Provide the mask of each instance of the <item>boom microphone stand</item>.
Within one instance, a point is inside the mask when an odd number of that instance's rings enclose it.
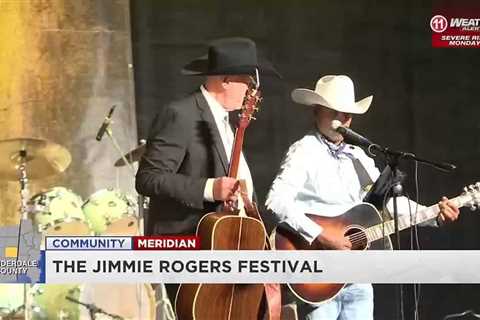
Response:
[[[455,170],[456,166],[452,164],[443,162],[443,163],[436,162],[420,158],[416,156],[412,153],[392,150],[386,147],[383,147],[377,144],[370,144],[367,149],[370,156],[376,156],[375,151],[383,153],[387,164],[391,168],[394,181],[396,181],[395,185],[393,186],[392,195],[394,211],[394,222],[395,232],[397,239],[397,249],[400,249],[400,245],[398,223],[398,211],[397,198],[402,195],[403,189],[399,177],[399,172],[398,165],[401,159],[411,160],[429,165],[443,172],[449,172]]]
[[[94,304],[90,304],[82,302],[74,298],[69,296],[65,296],[65,299],[70,301],[71,302],[84,306],[89,311],[89,315],[91,320],[95,320],[97,314],[103,314],[107,316],[112,319],[123,320],[125,319],[119,315],[111,314],[98,307]]]
[[[376,156],[376,152],[384,154],[387,164],[391,170],[394,183],[392,187],[393,209],[393,216],[396,239],[396,249],[400,250],[400,239],[398,221],[398,197],[402,195],[403,188],[401,184],[401,179],[398,167],[400,160],[404,159],[422,163],[429,165],[437,169],[445,172],[449,172],[455,169],[455,165],[448,163],[440,163],[416,157],[413,153],[398,151],[373,143],[368,139],[347,127],[344,127],[339,120],[333,120],[331,125],[332,129],[339,133],[344,137],[344,141],[367,149],[367,153],[372,157]],[[400,319],[404,319],[403,310],[403,287],[400,283],[399,288],[399,299],[398,310],[400,315]],[[386,190],[385,196],[388,195],[389,190]]]
[[[123,161],[128,166],[131,173],[135,179],[135,170],[133,166],[130,161],[128,161],[118,142],[114,137],[111,125],[111,120],[107,124],[106,131],[105,131],[111,142]],[[144,201],[145,203],[144,197],[140,195],[138,202],[138,207],[139,209],[138,214],[137,233],[141,236],[143,233],[144,227],[143,223],[144,219]]]
[[[393,213],[395,236],[396,234],[396,249],[400,251],[400,236],[398,222],[398,197],[402,196],[403,190],[403,185],[402,187],[398,166],[401,159],[411,160],[429,165],[441,171],[446,172],[453,171],[456,167],[455,165],[448,163],[440,163],[420,158],[411,153],[392,150],[386,147],[383,147],[377,144],[370,144],[367,149],[370,156],[376,156],[375,151],[382,153],[386,160],[387,165],[392,169],[392,178],[395,183],[392,187]],[[403,310],[404,310],[403,293],[403,284],[399,284],[397,291],[397,319],[404,319],[404,315]],[[409,207],[410,203],[408,203]]]

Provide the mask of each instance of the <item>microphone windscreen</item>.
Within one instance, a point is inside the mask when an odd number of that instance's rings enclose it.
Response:
[[[341,122],[338,120],[332,120],[331,125],[331,127],[335,130],[336,130],[341,126]]]

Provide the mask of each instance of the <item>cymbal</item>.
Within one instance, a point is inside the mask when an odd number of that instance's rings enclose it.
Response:
[[[71,156],[69,151],[64,147],[60,145],[43,139],[27,138],[14,138],[16,139],[0,140],[0,180],[9,180],[13,181],[19,179],[19,174],[18,169],[23,160],[26,166],[27,178],[32,179],[40,179],[63,172],[71,163]]]
[[[130,164],[139,161],[141,158],[146,149],[146,144],[141,144],[141,145],[124,155],[124,156]],[[124,158],[120,158],[115,162],[114,166],[117,167],[125,166],[127,163],[122,159]]]

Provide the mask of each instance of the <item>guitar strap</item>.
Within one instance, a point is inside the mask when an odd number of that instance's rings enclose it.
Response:
[[[367,171],[363,165],[357,158],[351,157],[352,162],[355,170],[361,187],[364,191],[368,191],[369,189],[373,184],[373,182],[370,176]]]
[[[268,315],[267,319],[272,320],[280,320],[281,314],[281,288],[279,283],[265,283],[264,286],[266,303],[267,305]],[[263,221],[256,206],[256,204],[251,202],[248,196],[245,180],[239,180],[240,184],[240,195],[246,210],[245,210],[247,215],[258,220],[263,224]],[[272,250],[270,239],[266,236],[265,243],[265,250]]]

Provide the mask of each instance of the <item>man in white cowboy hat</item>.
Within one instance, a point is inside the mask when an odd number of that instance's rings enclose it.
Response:
[[[267,198],[266,205],[277,217],[282,222],[295,231],[309,243],[331,249],[349,249],[353,246],[346,237],[338,235],[312,221],[304,213],[314,213],[334,217],[341,215],[353,206],[361,202],[366,193],[367,181],[375,181],[379,176],[379,172],[374,163],[361,148],[350,145],[343,141],[343,137],[332,128],[332,121],[337,120],[345,127],[350,127],[353,114],[364,114],[369,108],[372,101],[372,95],[355,102],[353,81],[347,75],[328,75],[319,79],[314,90],[300,88],[292,91],[292,99],[297,103],[314,107],[315,129],[293,144],[289,149],[280,171],[273,183]],[[299,304],[300,318],[320,320],[345,319],[352,320],[366,320],[373,319],[373,290],[371,284],[347,284],[333,299],[319,305]],[[439,204],[441,209],[438,218],[443,221],[453,221],[458,217],[459,209],[444,197]],[[400,201],[401,214],[409,212],[407,201]]]

